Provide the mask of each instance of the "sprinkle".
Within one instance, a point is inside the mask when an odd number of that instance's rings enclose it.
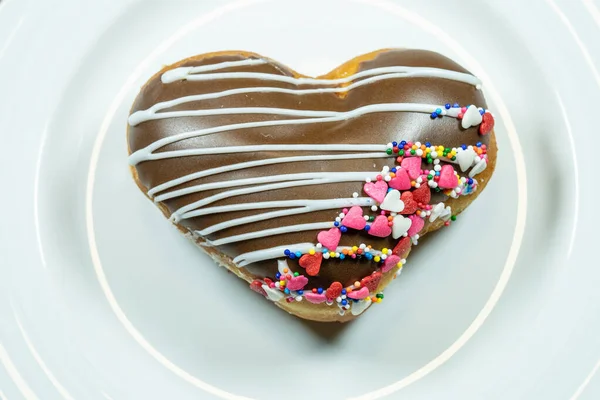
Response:
[[[354,286],[355,288],[359,288],[361,285],[359,281],[355,281]]]
[[[353,198],[358,198],[359,194],[356,192],[355,191],[352,195]]]
[[[319,287],[317,290],[317,292],[318,294],[322,294],[323,292],[323,288]]]
[[[298,296],[294,299],[297,301],[302,301],[303,297],[302,296]]]
[[[346,295],[347,293],[346,289],[342,289],[341,293],[343,294],[341,295]]]
[[[299,258],[303,255],[302,254],[300,251],[297,251],[295,254],[296,257]]]
[[[292,252],[289,256],[290,259],[295,259],[296,257],[297,256],[293,253]]]
[[[289,249],[285,249],[284,252],[285,255],[288,256],[290,255],[290,251]]]
[[[376,205],[372,205],[374,206],[371,206],[371,210],[373,211],[377,211],[378,207]]]
[[[451,108],[451,104],[450,103],[446,103],[445,106],[446,109],[450,109]]]
[[[299,272],[294,272],[294,277],[295,277],[299,276]]]
[[[431,116],[432,119],[436,119],[438,116],[439,115],[435,112],[433,112],[432,111]]]
[[[376,294],[376,297],[380,299],[383,299],[384,298],[384,294],[383,293],[380,293]]]
[[[341,225],[340,230],[342,233],[346,233],[347,232],[347,228],[344,226],[342,226]]]
[[[322,249],[322,245],[323,244],[319,243],[315,246],[320,249],[321,247]]]
[[[376,262],[380,262],[381,260],[382,259],[378,256],[375,256],[373,260]]]
[[[452,221],[456,221],[457,217],[456,215],[452,215],[451,218]]]
[[[442,110],[439,108],[438,107],[435,111],[435,113],[439,115],[440,114],[442,114]]]
[[[344,299],[342,299],[341,302],[342,305],[344,306],[348,304],[348,301]]]
[[[280,286],[284,286],[285,285],[285,281],[283,280],[282,280],[278,283],[280,283]]]
[[[291,291],[287,288],[285,288],[284,291],[285,294],[289,294],[290,292]]]
[[[315,249],[313,248],[312,247],[309,251],[310,256],[311,255],[314,255],[315,253]]]

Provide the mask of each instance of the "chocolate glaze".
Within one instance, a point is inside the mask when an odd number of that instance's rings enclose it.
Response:
[[[477,127],[462,129],[459,121],[453,118],[431,119],[428,114],[400,112],[370,114],[342,122],[266,127],[221,133],[185,140],[164,147],[157,152],[177,149],[234,145],[303,143],[312,144],[362,143],[385,144],[392,141],[409,140],[451,147],[479,142],[488,143],[489,138],[478,134]],[[273,107],[297,109],[346,111],[370,104],[402,102],[441,104],[457,102],[462,105],[473,104],[487,108],[482,92],[469,84],[438,78],[403,78],[385,80],[358,87],[345,95],[331,94],[296,95],[277,93],[261,93],[243,94],[184,104],[166,111],[228,107]],[[136,166],[139,181],[148,189],[170,180],[201,170],[258,159],[319,153],[273,152],[224,155],[193,156],[142,162]],[[162,138],[183,132],[230,124],[271,119],[287,119],[283,116],[263,115],[228,115],[220,116],[170,118],[145,122],[129,129],[128,142],[131,153]],[[299,162],[259,167],[212,176],[187,183],[177,188],[215,181],[300,172],[343,171],[380,171],[384,165],[394,166],[394,158],[384,159],[364,159],[317,162]],[[249,79],[202,81],[180,81],[163,85],[158,74],[146,84],[136,99],[131,112],[146,109],[159,102],[190,95],[208,93],[243,87],[265,86],[265,82]],[[352,73],[387,66],[421,66],[468,72],[456,63],[436,53],[418,50],[393,49],[381,51],[362,61]],[[353,192],[362,193],[362,182],[344,183],[283,189],[243,196],[243,202],[350,197]],[[354,260],[324,260],[318,277],[310,277],[309,287],[327,286],[335,280],[348,285],[371,273],[376,267],[376,263]],[[326,210],[317,212],[279,218],[227,229],[208,236],[211,240],[280,226],[333,220],[341,210]],[[293,243],[316,242],[316,230],[249,240],[224,246],[220,250],[233,258],[241,253]],[[241,211],[182,220],[181,224],[192,231],[231,219],[254,214],[256,211]],[[341,245],[371,244],[374,248],[393,247],[397,241],[391,238],[378,238],[363,232],[350,231],[342,236]],[[196,66],[245,59],[247,54],[228,53],[190,59],[176,66]],[[293,76],[299,75],[288,68],[271,61],[267,64],[248,67],[230,68],[222,72],[244,71],[262,72]],[[172,212],[182,206],[222,191],[214,190],[183,196],[163,203]],[[277,269],[275,260],[269,260],[245,267],[258,277],[273,276]],[[297,85],[268,81],[271,86],[290,88],[313,88],[317,86]],[[210,205],[234,204],[240,200],[234,197]],[[365,207],[364,214],[374,214]]]

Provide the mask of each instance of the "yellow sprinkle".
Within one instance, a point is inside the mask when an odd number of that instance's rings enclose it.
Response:
[[[384,248],[380,251],[384,254],[387,254],[387,250],[389,249],[386,248]]]
[[[336,253],[332,251],[331,253],[330,251],[330,257],[335,257]]]
[[[310,255],[314,255],[315,253],[315,249],[310,249],[309,252]]]
[[[374,259],[375,262],[380,262],[381,258],[379,256],[375,256]]]
[[[365,302],[366,300],[367,302],[371,300],[371,299],[369,296],[365,298]]]
[[[400,262],[398,262],[396,266],[399,268],[402,268],[403,264]]]
[[[415,146],[414,144],[412,147],[413,150],[416,150],[417,148],[416,144]]]
[[[280,283],[281,286],[284,286],[285,285],[285,281],[283,280],[281,280]]]
[[[359,249],[358,248],[357,246],[353,246],[352,249],[353,252],[355,252]]]
[[[381,298],[377,298],[377,303],[381,303],[382,301],[382,299]]]

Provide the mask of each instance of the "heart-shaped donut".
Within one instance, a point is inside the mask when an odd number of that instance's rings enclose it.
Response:
[[[192,57],[162,69],[143,86],[132,107],[128,131],[129,161],[136,184],[182,232],[190,237],[213,258],[250,284],[250,288],[296,316],[321,321],[347,321],[359,315],[372,303],[379,303],[384,296],[380,292],[364,298],[355,284],[378,277],[377,290],[382,291],[400,269],[409,250],[419,237],[448,224],[483,190],[494,170],[497,151],[491,113],[487,109],[479,80],[456,63],[436,53],[421,50],[389,49],[361,55],[319,78],[306,77],[277,62],[257,54],[245,52],[219,52]],[[400,213],[413,222],[400,227]]]

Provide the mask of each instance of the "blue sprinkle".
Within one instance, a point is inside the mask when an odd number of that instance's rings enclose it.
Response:
[[[436,176],[440,176],[440,172],[438,171],[436,171],[435,174]]]
[[[442,113],[442,110],[439,108],[438,108],[434,111],[439,115],[443,114]]]
[[[431,118],[434,119],[438,117],[438,114],[436,112],[432,112],[431,114]]]
[[[348,304],[347,300],[346,299],[342,299],[341,304],[344,306]]]
[[[339,226],[339,222],[335,221],[334,224],[334,226],[338,227]]]
[[[287,288],[285,288],[284,291],[285,294],[289,294],[290,292],[291,291]]]
[[[285,249],[284,252],[284,253],[287,257],[290,253],[290,250],[289,249]]]
[[[392,144],[393,147],[395,147],[399,144],[395,141],[393,141]]]
[[[480,113],[482,116],[485,112],[486,111],[482,109],[481,111],[480,109]]]
[[[371,225],[366,225],[364,229],[365,231],[369,231],[371,227],[369,226]]]
[[[344,258],[345,260],[345,256],[342,252],[342,254],[340,254],[339,258],[343,260]]]
[[[299,258],[303,255],[302,254],[300,251],[297,251],[295,254],[296,257]]]
[[[460,107],[459,103],[454,103],[453,107],[456,108],[460,108]]]
[[[445,106],[446,109],[450,109],[451,108],[451,104],[450,103],[446,103]]]
[[[391,170],[391,172],[396,173],[397,172],[397,168],[393,167]]]
[[[464,144],[460,147],[464,150],[466,150],[467,149],[467,145]]]
[[[408,143],[407,142],[403,140],[403,141],[400,142],[400,146],[404,146]]]
[[[476,146],[479,147],[483,146],[482,145],[482,143],[481,142],[477,142]]]
[[[344,295],[347,293],[346,289],[342,289],[341,294]]]
[[[281,276],[282,275],[278,272],[277,274],[276,272],[275,278],[279,280]]]
[[[291,259],[295,259],[296,257],[297,256],[293,253],[290,253],[289,258]]]
[[[470,185],[472,185],[474,183],[473,179],[469,178],[468,183]]]
[[[431,143],[429,142],[427,142],[425,143],[426,147],[431,147]]]
[[[393,190],[392,188],[388,188],[387,191],[388,193]]]
[[[342,227],[341,225],[340,230],[342,233],[346,233],[347,231],[347,227],[343,226]]]
[[[317,290],[318,294],[322,294],[323,292],[323,288],[318,288]]]
[[[371,260],[373,257],[371,253],[366,253],[365,256],[368,260]]]
[[[327,249],[323,249],[322,252],[323,254],[328,253],[328,250]]]
[[[303,290],[299,290],[297,291],[298,295],[303,295]]]

